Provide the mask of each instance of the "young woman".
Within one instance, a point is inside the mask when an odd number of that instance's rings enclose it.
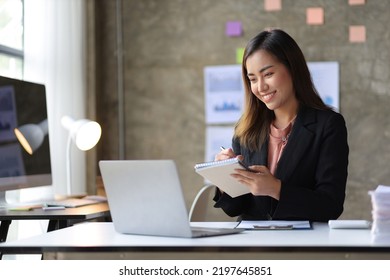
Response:
[[[262,32],[249,41],[244,53],[242,71],[245,89],[245,111],[236,125],[231,148],[225,149],[216,156],[217,161],[239,156],[254,172],[238,170],[231,175],[248,188],[251,193],[233,198],[217,189],[214,199],[216,207],[220,207],[230,216],[238,216],[242,219],[261,220],[268,219],[325,221],[338,218],[343,211],[347,176],[349,147],[347,141],[347,130],[343,116],[324,104],[313,85],[304,55],[295,41],[285,32],[277,29]]]

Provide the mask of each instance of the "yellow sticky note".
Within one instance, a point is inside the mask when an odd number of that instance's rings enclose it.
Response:
[[[280,11],[282,8],[282,1],[280,0],[265,0],[264,3],[264,7],[265,11]]]
[[[236,62],[237,64],[241,64],[242,62],[245,49],[243,48],[237,48],[236,51]]]
[[[19,208],[11,208],[8,210],[13,211],[30,211],[33,209],[30,207],[21,207]]]
[[[366,30],[365,26],[359,25],[355,25],[357,26],[349,26],[349,41],[352,43],[358,43],[365,42],[366,40]]]
[[[321,7],[310,7],[312,8],[307,8],[306,13],[306,21],[308,25],[320,25],[324,24],[324,9]]]

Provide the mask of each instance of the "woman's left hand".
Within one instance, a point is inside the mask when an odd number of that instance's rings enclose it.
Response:
[[[281,181],[272,175],[267,167],[262,165],[254,165],[249,167],[253,172],[240,169],[235,169],[236,173],[230,174],[235,178],[241,183],[245,185],[249,188],[251,193],[256,196],[262,195],[265,196],[270,196],[278,200],[279,200],[280,194],[281,185]]]

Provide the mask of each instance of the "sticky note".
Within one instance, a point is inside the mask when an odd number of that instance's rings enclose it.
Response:
[[[349,0],[348,3],[349,1],[349,5],[363,5],[365,4],[365,0]]]
[[[357,26],[349,26],[349,41],[352,43],[358,43],[365,42],[366,40],[366,30],[365,26],[359,25],[355,25]]]
[[[236,51],[236,62],[237,64],[241,64],[242,62],[245,49],[246,48],[237,48]]]
[[[306,21],[308,25],[320,25],[324,24],[324,9],[321,7],[310,7],[312,8],[307,8],[306,13]]]
[[[240,21],[228,21],[226,24],[225,33],[227,36],[232,37],[238,37],[242,35],[242,25]]]
[[[264,10],[267,11],[280,11],[282,8],[282,0],[265,0],[264,3]]]

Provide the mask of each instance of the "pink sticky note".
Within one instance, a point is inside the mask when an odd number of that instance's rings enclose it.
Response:
[[[348,3],[349,1],[349,5],[363,5],[365,4],[365,0],[349,0]]]
[[[349,41],[352,43],[358,43],[365,42],[366,40],[366,30],[365,26],[349,26]]]
[[[324,9],[321,7],[313,7],[311,8],[307,8],[306,13],[306,21],[308,25],[320,25],[324,24]]]
[[[282,8],[282,1],[280,0],[265,0],[264,3],[264,7],[265,11],[280,11]]]
[[[225,34],[230,37],[237,37],[242,35],[242,26],[240,21],[228,21],[226,24],[225,30]]]

